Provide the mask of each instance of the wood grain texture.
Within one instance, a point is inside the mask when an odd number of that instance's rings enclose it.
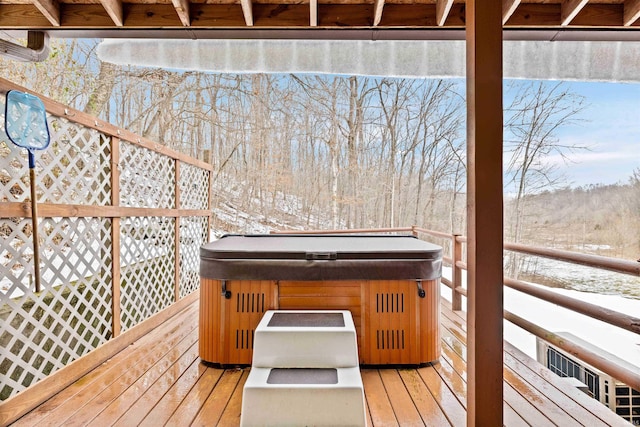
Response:
[[[197,356],[196,340],[201,336],[197,331],[198,301],[192,301],[190,308],[180,312],[144,335],[108,360],[83,376],[73,378],[71,383],[15,423],[16,426],[31,425],[102,425],[139,425],[147,427],[165,425],[205,425],[238,426],[241,412],[242,390],[250,369],[217,369],[202,362]],[[402,368],[361,369],[365,391],[368,425],[372,427],[402,425],[466,426],[466,326],[463,313],[451,311],[450,303],[441,300],[441,330],[442,353],[439,363],[417,369]],[[559,378],[509,344],[505,343],[504,421],[506,426],[600,425],[625,426],[624,420],[577,389],[565,386]]]

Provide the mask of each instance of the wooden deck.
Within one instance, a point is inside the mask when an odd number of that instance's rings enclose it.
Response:
[[[203,425],[238,426],[240,419],[242,391],[249,369],[217,369],[203,365],[198,356],[198,304],[194,303],[173,317],[17,421],[14,425],[117,426]],[[442,300],[442,327],[443,355],[439,364],[418,369],[362,369],[370,426],[418,425],[441,426],[465,426],[466,372],[465,321],[459,314],[452,311],[447,301]],[[573,387],[566,387],[563,381],[512,346],[505,342],[504,363],[504,406],[505,424],[509,426],[586,426],[629,425],[615,414]]]

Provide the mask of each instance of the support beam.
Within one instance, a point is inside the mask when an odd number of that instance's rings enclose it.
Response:
[[[318,11],[317,0],[310,0],[310,26],[315,28],[318,24],[317,13]]]
[[[60,18],[60,8],[59,3],[55,0],[34,0],[34,4],[37,8],[53,26],[58,27],[61,25]]]
[[[183,26],[187,27],[191,25],[189,14],[189,0],[172,0],[172,3],[178,15]]]
[[[503,425],[503,237],[503,206],[502,161],[503,149],[502,70],[502,34],[503,4],[501,0],[467,0],[466,7],[467,83],[467,156],[468,160],[467,187],[468,263],[468,340],[467,423],[469,427]]]
[[[502,23],[504,26],[509,19],[513,14],[520,4],[522,0],[503,0],[503,9],[502,7],[503,14]]]
[[[563,0],[561,7],[561,25],[566,27],[570,23],[588,2],[590,0]]]
[[[252,7],[252,1],[250,0],[240,0],[244,18],[247,26],[253,26],[254,24],[253,20]]]
[[[375,0],[374,7],[374,26],[378,26],[380,24],[382,16],[385,0]]]
[[[108,15],[117,27],[122,27],[124,23],[123,12],[123,6],[121,0],[100,0],[100,1]]]
[[[453,0],[437,0],[436,5],[436,21],[438,26],[444,26],[444,25],[449,14],[453,4]]]
[[[623,22],[624,26],[630,26],[636,22],[640,17],[640,0],[626,0],[624,4],[624,13]]]

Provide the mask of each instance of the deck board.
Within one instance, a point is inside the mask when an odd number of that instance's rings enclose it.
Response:
[[[250,369],[218,369],[202,363],[198,356],[198,304],[194,303],[184,310],[24,416],[13,425],[20,426],[46,425],[145,426],[176,425],[205,425],[238,426],[240,421],[242,390]],[[449,303],[443,300],[441,322],[442,356],[439,364],[418,368],[365,368],[361,370],[365,391],[367,420],[370,426],[466,426],[466,325],[461,313],[452,311]],[[505,341],[504,348],[505,399],[504,419],[507,426],[616,426],[629,425],[609,410],[573,387],[566,387],[562,380]]]

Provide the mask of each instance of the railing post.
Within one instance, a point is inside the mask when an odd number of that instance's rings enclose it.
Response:
[[[412,234],[414,237],[418,237],[418,232],[417,228],[419,228],[415,225],[412,225],[411,230]]]
[[[112,268],[112,337],[117,337],[121,331],[121,321],[120,292],[121,278],[120,225],[121,221],[119,216],[112,218],[111,231],[111,246]],[[120,207],[120,168],[119,164],[120,158],[120,139],[116,137],[111,137],[111,203],[113,207]]]
[[[180,219],[178,210],[180,209],[181,200],[180,187],[180,162],[177,158],[174,163],[175,165],[175,200],[174,204],[175,214],[175,254],[175,302],[178,302],[180,298],[180,267],[181,261],[180,256]]]
[[[462,294],[457,290],[462,287],[462,269],[457,265],[462,259],[462,242],[459,241],[460,234],[454,234],[452,237],[452,309],[456,311],[462,310]]]

